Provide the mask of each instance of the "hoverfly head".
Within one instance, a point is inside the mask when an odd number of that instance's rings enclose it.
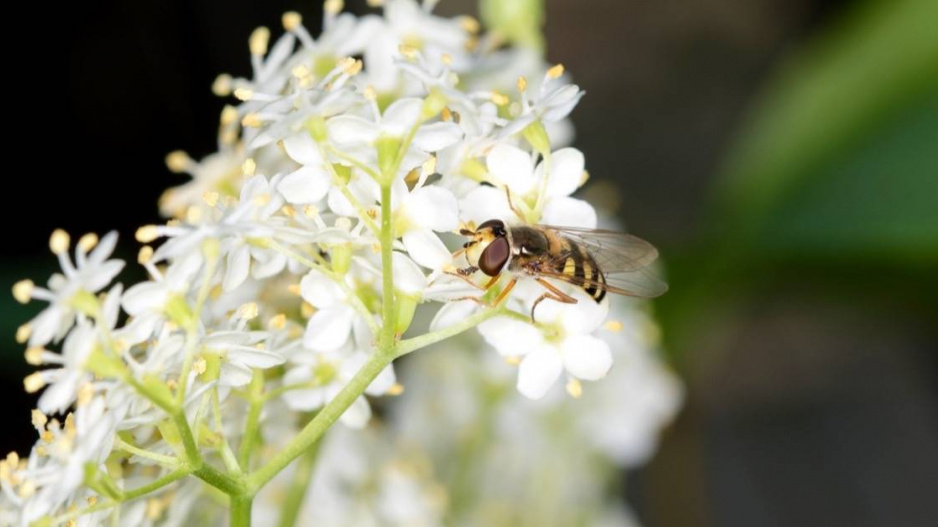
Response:
[[[477,267],[490,277],[498,274],[509,260],[511,251],[505,224],[500,220],[488,220],[480,225],[475,231],[460,230],[461,234],[474,238],[464,245],[467,259],[470,264]]]

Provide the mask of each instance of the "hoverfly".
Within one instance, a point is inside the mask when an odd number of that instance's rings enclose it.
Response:
[[[486,221],[473,230],[461,229],[460,234],[471,238],[459,252],[465,252],[469,267],[455,270],[458,275],[466,277],[480,270],[491,279],[483,288],[487,290],[498,282],[502,272],[507,269],[513,276],[493,304],[498,305],[512,289],[520,276],[532,277],[547,290],[534,301],[531,311],[532,322],[537,304],[547,299],[570,304],[577,303],[577,299],[567,294],[546,279],[554,279],[580,287],[598,303],[609,293],[645,298],[658,297],[667,291],[667,285],[650,272],[649,267],[657,258],[658,252],[651,244],[635,236],[607,230],[537,225],[508,226],[503,221],[495,219]]]

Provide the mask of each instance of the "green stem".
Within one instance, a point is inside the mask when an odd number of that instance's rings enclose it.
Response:
[[[476,313],[461,321],[444,329],[401,341],[397,345],[395,349],[395,357],[399,357],[449,338],[470,329],[491,318],[501,315],[516,318],[519,316],[524,317],[524,320],[529,320],[528,317],[502,307],[492,307]]]
[[[281,508],[279,527],[294,527],[310,484],[321,441],[316,441],[299,460],[289,489],[285,500]]]
[[[202,456],[195,441],[184,411],[180,408],[175,410],[172,414],[173,421],[176,426],[182,440],[187,459],[192,466],[197,469],[202,466],[203,462]]]
[[[361,394],[392,360],[392,353],[378,350],[369,359],[341,391],[279,452],[264,465],[247,477],[247,486],[254,491],[259,490],[290,463],[309,449]]]
[[[239,464],[246,471],[250,471],[250,458],[259,433],[258,424],[263,405],[264,399],[262,395],[264,384],[264,377],[260,370],[255,370],[249,388],[249,409],[238,457]]]
[[[115,438],[114,447],[139,457],[151,460],[170,468],[178,468],[180,464],[179,460],[173,457],[155,453],[148,451],[126,442],[118,437]]]
[[[253,497],[249,496],[236,496],[232,495],[230,502],[230,527],[250,527],[251,523],[251,513]]]
[[[132,490],[128,491],[122,493],[120,501],[102,501],[84,508],[75,510],[56,517],[51,520],[53,525],[65,522],[83,515],[104,510],[122,503],[133,500],[156,491],[190,474],[192,469],[185,467],[180,467],[174,471],[152,482]]]
[[[381,185],[381,229],[380,238],[383,286],[382,305],[382,325],[380,339],[380,347],[382,352],[389,352],[394,344],[394,333],[396,312],[394,298],[393,273],[393,245],[394,237],[392,225],[391,194],[391,184],[390,179]]]
[[[193,471],[193,474],[214,487],[229,495],[236,496],[241,496],[250,495],[244,481],[243,477],[234,478],[220,471],[207,463],[203,463],[199,468]]]

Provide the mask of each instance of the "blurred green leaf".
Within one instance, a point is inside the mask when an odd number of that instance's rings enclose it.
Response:
[[[802,233],[817,237],[805,223],[810,217],[829,227],[829,219],[852,200],[870,201],[864,192],[875,191],[899,199],[903,189],[912,194],[934,190],[936,174],[934,167],[938,134],[938,123],[933,117],[918,119],[917,112],[933,113],[934,94],[938,92],[938,2],[931,0],[868,1],[856,12],[805,47],[781,72],[769,89],[727,159],[716,198],[716,213],[722,227],[739,228],[756,235],[780,207],[800,218],[799,228],[787,234]],[[911,213],[914,208],[882,200],[874,208],[887,215]],[[827,208],[826,213],[797,214],[796,196],[809,199],[811,208]],[[913,140],[919,148],[914,150],[894,141],[898,136]],[[889,233],[909,241],[908,233],[895,233],[896,221],[888,221]],[[871,239],[883,241],[886,229]],[[915,219],[938,219],[934,210],[929,218]],[[909,125],[907,132],[896,125]],[[803,185],[814,187],[808,192]]]

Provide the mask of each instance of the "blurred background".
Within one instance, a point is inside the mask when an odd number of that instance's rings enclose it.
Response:
[[[588,93],[572,116],[592,179],[587,198],[615,211],[631,230],[662,248],[672,291],[656,304],[671,362],[687,385],[686,405],[649,465],[624,477],[630,502],[648,526],[926,526],[938,519],[938,259],[938,2],[933,0],[833,1],[809,0],[547,0],[545,24],[549,60],[563,63]],[[114,1],[67,3],[30,16],[35,35],[7,43],[8,131],[14,138],[7,153],[1,275],[5,288],[22,278],[48,276],[55,263],[47,248],[48,234],[59,226],[76,233],[117,229],[123,234],[123,258],[134,260],[133,229],[158,220],[156,201],[162,190],[186,179],[166,171],[162,157],[180,147],[198,158],[215,150],[214,129],[222,103],[208,90],[217,73],[248,74],[246,37],[256,25],[278,26],[281,12],[298,9],[313,28],[322,8],[319,2],[220,0]],[[40,305],[19,306],[10,295],[0,295],[0,355],[5,425],[0,451],[27,450],[35,437],[28,418],[36,399],[22,392],[22,378],[31,372],[12,336]],[[445,14],[477,12],[475,0],[443,0],[436,11]],[[366,11],[362,2],[346,2],[352,11]]]

